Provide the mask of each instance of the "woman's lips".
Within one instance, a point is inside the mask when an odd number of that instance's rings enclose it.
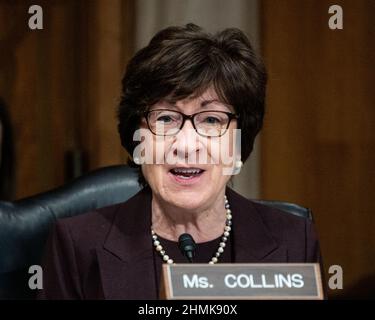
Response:
[[[192,169],[187,171],[181,170],[175,169],[177,170],[171,169],[168,173],[168,174],[175,183],[182,185],[190,185],[198,183],[202,178],[203,174],[204,175],[205,171],[201,169]]]

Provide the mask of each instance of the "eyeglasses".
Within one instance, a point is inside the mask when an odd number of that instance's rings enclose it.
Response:
[[[219,137],[225,134],[232,119],[237,119],[238,115],[229,112],[210,110],[212,111],[204,111],[189,115],[187,115],[181,112],[167,109],[155,109],[157,110],[146,111],[144,115],[146,119],[148,127],[153,134],[161,136],[167,136],[176,135],[183,127],[187,119],[191,121],[195,130],[199,135],[207,137]]]

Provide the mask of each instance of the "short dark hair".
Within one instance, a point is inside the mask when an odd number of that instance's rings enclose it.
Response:
[[[138,142],[133,141],[133,133],[139,126],[142,113],[151,106],[167,96],[173,101],[177,101],[193,95],[197,97],[212,85],[222,101],[234,107],[235,111],[239,116],[238,126],[241,130],[241,158],[244,163],[252,151],[255,138],[262,127],[265,107],[265,94],[267,77],[263,62],[256,54],[246,35],[240,30],[236,28],[229,28],[215,34],[206,33],[199,26],[190,23],[182,27],[177,26],[169,27],[158,32],[146,47],[138,51],[128,64],[122,83],[122,95],[118,111],[118,128],[122,145],[131,156]],[[145,184],[141,173],[140,183]],[[130,165],[135,166],[134,162],[130,161]]]

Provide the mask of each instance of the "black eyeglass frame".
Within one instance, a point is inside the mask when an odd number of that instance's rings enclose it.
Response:
[[[204,137],[220,137],[224,135],[227,131],[232,120],[234,119],[238,119],[239,115],[230,112],[214,110],[208,110],[202,111],[189,115],[187,115],[181,112],[176,110],[166,109],[156,109],[154,110],[150,110],[143,112],[143,114],[146,120],[149,129],[154,135],[161,136],[172,136],[177,134],[180,132],[184,125],[186,120],[190,120],[193,126],[193,127],[197,133],[198,134]],[[194,118],[198,115],[203,113],[207,113],[208,112],[217,112],[225,114],[228,116],[229,120],[225,129],[224,132],[217,136],[212,136],[206,135],[199,133],[196,127],[194,122]],[[172,134],[158,134],[153,131],[150,126],[148,116],[151,112],[155,112],[156,111],[169,111],[174,112],[180,114],[183,118],[181,125],[177,132]]]

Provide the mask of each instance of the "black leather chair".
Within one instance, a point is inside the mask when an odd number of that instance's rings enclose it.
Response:
[[[125,201],[139,191],[138,178],[136,171],[128,166],[111,166],[94,171],[54,190],[13,202],[0,201],[0,299],[32,299],[35,294],[34,290],[29,290],[28,281],[31,275],[27,272],[30,266],[40,264],[41,257],[50,226],[56,219],[76,215],[98,208]],[[276,201],[255,200],[263,204],[278,208],[286,212],[311,219],[311,213],[309,209],[291,203]]]

